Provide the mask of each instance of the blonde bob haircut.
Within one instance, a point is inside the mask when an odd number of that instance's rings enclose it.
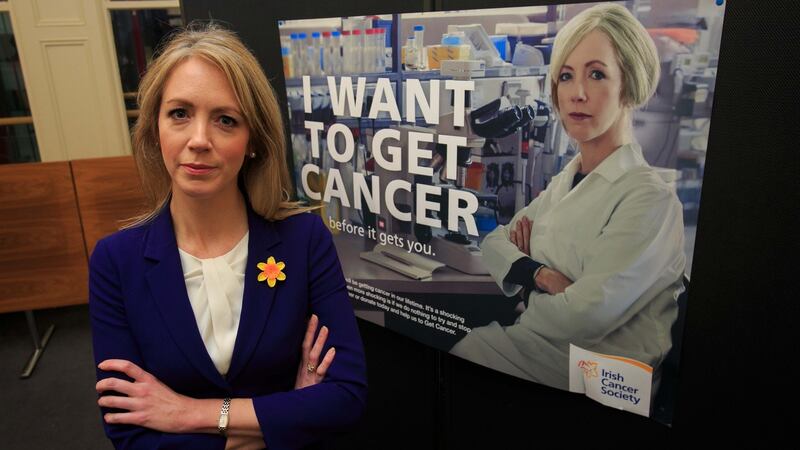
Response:
[[[137,97],[140,112],[132,134],[133,152],[147,201],[149,211],[128,221],[124,228],[129,228],[149,222],[168,204],[171,197],[171,179],[164,164],[159,144],[158,120],[164,87],[173,69],[190,57],[200,57],[212,63],[225,74],[234,92],[250,132],[247,155],[239,174],[238,183],[248,199],[253,210],[268,220],[279,220],[311,209],[291,200],[289,192],[292,188],[285,156],[286,143],[281,111],[274,91],[255,57],[234,33],[216,24],[193,23],[171,36],[160,48],[160,54],[150,65],[140,82]]]
[[[660,65],[655,44],[641,23],[623,6],[614,3],[597,5],[581,12],[568,22],[558,33],[555,39],[549,69],[551,93],[553,107],[558,111],[557,91],[560,72],[568,57],[585,36],[595,30],[602,31],[612,43],[622,74],[621,104],[630,109],[635,109],[644,105],[654,93],[660,77]]]

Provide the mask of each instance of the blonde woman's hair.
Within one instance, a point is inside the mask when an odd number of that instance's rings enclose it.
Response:
[[[256,153],[254,158],[247,156],[239,174],[239,185],[243,188],[253,210],[268,220],[279,220],[295,214],[313,209],[292,201],[288,191],[293,190],[285,157],[286,141],[281,111],[274,91],[257,60],[234,33],[216,24],[195,22],[171,36],[159,49],[160,53],[150,65],[140,82],[137,97],[140,112],[132,134],[133,153],[146,197],[149,211],[128,221],[122,228],[129,228],[149,222],[168,204],[171,194],[171,179],[163,161],[159,144],[158,120],[164,87],[172,70],[190,57],[201,57],[213,64],[224,73],[234,92],[250,132],[247,154]]]
[[[581,12],[568,22],[558,33],[554,42],[549,71],[552,102],[553,107],[558,111],[558,100],[557,93],[560,71],[568,57],[585,36],[595,30],[602,31],[612,43],[622,74],[621,102],[623,106],[633,109],[643,106],[654,93],[660,77],[660,63],[654,42],[642,24],[623,6],[614,3],[597,5]]]

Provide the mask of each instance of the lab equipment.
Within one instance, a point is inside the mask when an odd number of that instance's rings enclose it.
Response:
[[[470,274],[488,274],[480,259],[480,251],[476,244],[461,232],[448,230],[444,237],[434,236],[430,226],[421,224],[417,214],[426,210],[419,208],[420,196],[425,195],[427,204],[435,204],[438,218],[443,224],[448,222],[449,214],[458,217],[457,211],[449,211],[451,197],[456,198],[462,197],[463,193],[472,191],[463,187],[463,183],[457,180],[453,183],[441,182],[436,186],[437,195],[420,190],[419,184],[433,186],[436,173],[445,167],[445,152],[434,142],[415,142],[416,147],[434,154],[430,167],[434,173],[433,177],[412,174],[405,170],[388,170],[377,164],[374,173],[385,186],[400,180],[413,187],[409,190],[397,188],[392,195],[392,207],[398,212],[411,215],[412,221],[396,219],[397,213],[390,213],[389,208],[382,209],[376,218],[376,226],[379,234],[419,243],[431,250],[423,255],[403,250],[399,251],[377,244],[372,251],[360,253],[362,258],[416,279],[429,278],[436,269],[445,265]],[[400,161],[407,161],[412,133],[430,133],[430,129],[413,125],[402,124],[397,126],[400,136],[396,156]],[[463,180],[463,176],[469,163],[469,148],[462,147],[458,149],[459,180]]]
[[[407,70],[414,70],[418,69],[418,51],[416,43],[414,36],[408,36],[406,44],[403,49],[403,56],[404,68]]]
[[[361,252],[360,257],[366,260],[395,271],[416,280],[422,280],[431,278],[434,271],[446,265],[424,256],[409,252],[394,245],[378,244],[374,245],[373,251]]]
[[[386,52],[387,48],[386,43],[386,28],[378,28],[378,36],[376,40],[378,48],[378,71],[383,73],[386,69],[387,63],[387,56]]]
[[[305,53],[303,50],[303,42],[299,33],[292,33],[290,36],[290,41],[293,66],[293,77],[299,77],[305,74]]]
[[[331,59],[332,54],[331,47],[331,32],[325,30],[322,34],[322,42],[321,55],[322,65],[321,63],[322,72],[326,75],[333,75],[333,63]]]
[[[364,59],[363,72],[368,73],[376,71],[376,61],[375,38],[375,30],[371,28],[365,30],[364,40],[365,38],[365,45],[362,51],[364,55]]]
[[[468,41],[472,46],[472,52],[475,57],[484,61],[487,67],[495,67],[509,65],[503,59],[492,41],[489,37],[482,25],[478,24],[460,25],[451,25],[448,25],[447,33],[452,33],[460,31],[464,33]]]
[[[308,48],[308,59],[310,67],[309,74],[313,76],[322,76],[322,71],[321,67],[322,49],[323,47],[321,33],[319,32],[312,32],[312,41]]]
[[[375,28],[366,30],[366,40],[367,44],[364,50],[366,55],[364,72],[383,72],[386,67],[381,65],[383,58],[380,56],[385,53],[384,44],[384,37],[381,33],[381,29]]]
[[[545,64],[543,53],[538,48],[519,42],[518,42],[514,50],[512,61],[512,65],[520,67],[542,66]]]
[[[290,47],[282,46],[281,48],[282,60],[284,72],[284,77],[289,78],[293,77],[293,68],[291,51]]]
[[[486,139],[476,134],[472,126],[472,92],[467,92],[464,107],[464,126],[458,127],[454,125],[454,112],[442,115],[439,122],[438,133],[464,137],[466,145],[458,147],[456,155],[456,174],[446,173],[447,155],[439,145],[436,148],[431,165],[435,173],[440,172],[439,181],[442,194],[440,204],[439,218],[444,221],[448,216],[449,197],[454,190],[471,192],[479,199],[480,194],[465,187],[473,152],[479,152],[485,143]],[[435,236],[430,240],[436,259],[459,271],[470,274],[479,275],[489,273],[482,262],[481,253],[475,242],[464,233],[449,230],[443,237]],[[444,61],[442,75],[455,74],[454,78],[464,80],[471,79],[476,62],[479,68],[483,63],[476,61]],[[451,107],[453,101],[451,96]]]
[[[364,73],[364,49],[365,45],[363,35],[361,29],[354,29],[351,34],[351,50],[352,64],[353,64],[351,73]]]
[[[354,66],[353,45],[353,38],[350,30],[344,30],[341,32],[342,48],[342,70],[343,74],[349,75],[354,73]]]
[[[510,105],[507,97],[501,97],[475,110],[470,113],[470,121],[474,132],[480,136],[486,138],[500,138],[508,136],[517,130],[530,124],[535,120],[535,109],[530,105],[526,105],[521,107],[517,105]]]
[[[417,48],[417,57],[418,59],[416,63],[418,70],[426,70],[427,66],[426,56],[424,44],[424,25],[415,25],[413,31],[414,29],[414,35],[415,41]]]
[[[464,43],[465,37],[463,33],[459,32],[457,33],[445,33],[442,38],[441,45],[433,45],[427,47],[427,55],[428,69],[440,69],[442,60],[467,60],[471,58],[471,46]]]
[[[507,35],[494,35],[490,36],[491,39],[498,51],[502,59],[507,62],[511,60],[511,49],[509,40]]]
[[[341,33],[338,31],[333,31],[331,34],[331,38],[330,57],[332,68],[332,75],[340,75],[343,73],[342,60],[342,48]]]
[[[474,77],[481,77],[485,76],[485,72],[486,67],[484,62],[480,60],[445,60],[441,62],[441,67],[440,72],[442,76],[449,76],[455,79],[468,79]]]
[[[298,48],[297,46],[299,64],[301,68],[300,76],[305,75],[311,75],[311,63],[309,59],[307,39],[307,33],[298,33]]]

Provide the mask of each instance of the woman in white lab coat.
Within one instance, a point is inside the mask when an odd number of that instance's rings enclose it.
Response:
[[[569,349],[571,343],[594,352],[636,359],[657,368],[671,347],[670,329],[677,316],[677,297],[683,289],[682,278],[685,265],[682,207],[673,189],[647,163],[633,137],[631,112],[646,103],[654,91],[660,75],[656,49],[645,29],[625,8],[615,4],[602,4],[582,12],[565,25],[555,39],[550,69],[553,104],[569,137],[575,141],[580,152],[529,205],[516,213],[508,226],[499,226],[480,243],[485,265],[506,296],[516,295],[525,287],[531,289],[526,308],[514,326],[502,327],[496,322],[474,329],[451,349],[451,353],[513,375],[563,389],[569,388]]]

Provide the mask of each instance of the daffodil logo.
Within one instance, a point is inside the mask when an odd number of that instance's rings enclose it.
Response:
[[[598,372],[597,370],[598,366],[597,362],[584,360],[580,360],[578,363],[578,367],[583,370],[585,377],[596,378],[598,377]]]
[[[257,268],[262,271],[258,276],[258,281],[261,282],[266,280],[269,287],[274,287],[277,280],[282,281],[286,279],[286,275],[282,271],[285,267],[284,262],[276,262],[274,257],[270,256],[266,263],[262,262],[258,263]]]

